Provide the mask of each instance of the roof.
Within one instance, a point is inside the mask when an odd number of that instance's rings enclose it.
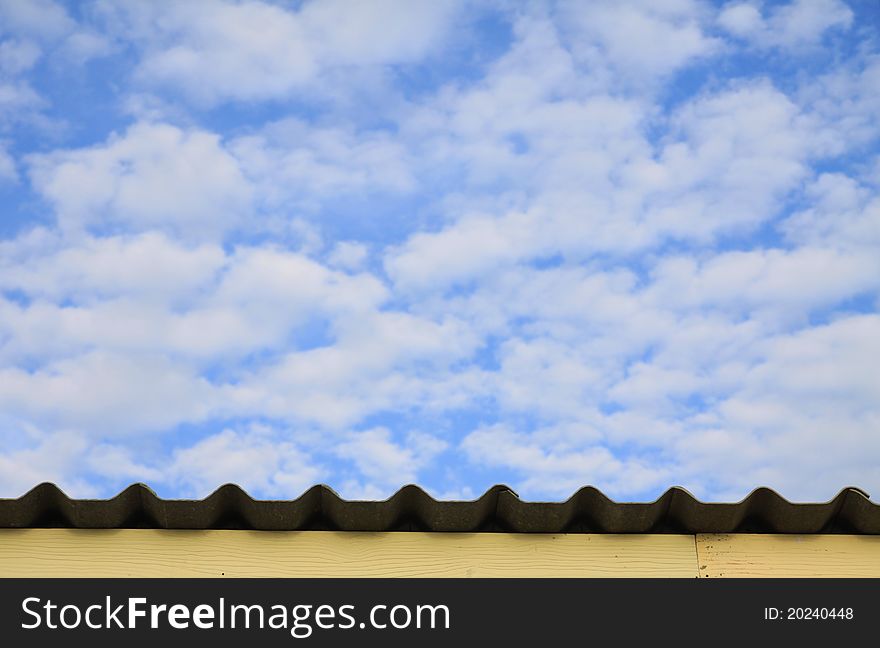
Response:
[[[583,487],[564,502],[525,502],[508,486],[495,485],[474,501],[437,501],[417,486],[408,485],[384,501],[344,501],[328,486],[316,485],[294,500],[255,500],[237,485],[224,485],[203,500],[164,500],[144,484],[134,484],[109,500],[71,499],[54,484],[43,483],[17,499],[0,499],[0,528],[29,528],[52,527],[95,529],[141,528],[180,529],[213,529],[476,532],[557,533],[825,533],[880,534],[880,505],[871,502],[867,493],[852,487],[843,489],[834,499],[824,503],[791,503],[769,488],[758,488],[739,503],[702,503],[681,487],[672,487],[652,503],[616,503],[594,487]]]

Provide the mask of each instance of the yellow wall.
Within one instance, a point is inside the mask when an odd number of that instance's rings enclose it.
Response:
[[[701,577],[880,577],[880,536],[828,535],[762,535],[738,534],[730,535],[706,534],[697,536],[697,552]]]
[[[0,577],[596,577],[867,576],[880,577],[880,537],[833,535],[793,536],[771,535],[705,535],[503,534],[499,533],[455,534],[403,532],[399,533],[202,531],[127,530],[0,529]]]

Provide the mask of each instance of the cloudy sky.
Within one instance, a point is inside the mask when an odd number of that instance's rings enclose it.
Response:
[[[144,481],[165,497],[201,497],[228,481],[264,498],[293,498],[313,483],[327,483],[348,498],[385,498],[405,483],[418,483],[436,497],[471,498],[502,482],[526,498],[559,500],[590,483],[618,500],[650,500],[674,484],[708,500],[736,500],[763,484],[794,500],[825,500],[849,484],[880,494],[880,10],[875,0],[581,2],[414,0],[268,2],[0,0],[0,496],[18,496],[41,481],[55,481],[74,497],[110,496],[131,482]]]

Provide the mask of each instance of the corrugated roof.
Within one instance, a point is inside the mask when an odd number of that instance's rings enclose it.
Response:
[[[582,488],[565,502],[530,502],[521,500],[514,491],[503,485],[494,486],[474,501],[437,501],[419,487],[409,484],[385,501],[345,501],[327,486],[316,485],[294,500],[255,500],[237,485],[224,485],[203,500],[164,500],[143,484],[134,484],[109,500],[71,499],[53,484],[43,483],[18,499],[0,499],[0,528],[61,527],[99,529],[132,528],[387,531],[574,533],[831,533],[880,534],[880,505],[870,502],[868,494],[856,488],[845,488],[833,499],[824,503],[791,503],[772,490],[760,487],[739,503],[701,503],[683,488],[673,487],[652,503],[617,503],[592,486]]]

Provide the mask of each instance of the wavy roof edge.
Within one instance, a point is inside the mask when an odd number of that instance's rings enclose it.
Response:
[[[835,498],[823,503],[792,503],[768,487],[757,488],[737,503],[701,502],[683,488],[673,486],[651,503],[615,502],[595,487],[584,486],[563,502],[524,502],[509,486],[495,485],[477,499],[465,501],[436,500],[419,486],[406,485],[385,501],[344,500],[327,485],[315,485],[293,500],[255,500],[238,485],[225,484],[202,500],[162,499],[144,483],[131,485],[109,500],[71,499],[58,486],[44,482],[17,499],[0,499],[0,529],[55,527],[91,529],[116,529],[123,528],[296,530],[479,532],[564,533],[835,533],[880,534],[880,505],[871,502],[867,493],[855,487],[843,488]]]

